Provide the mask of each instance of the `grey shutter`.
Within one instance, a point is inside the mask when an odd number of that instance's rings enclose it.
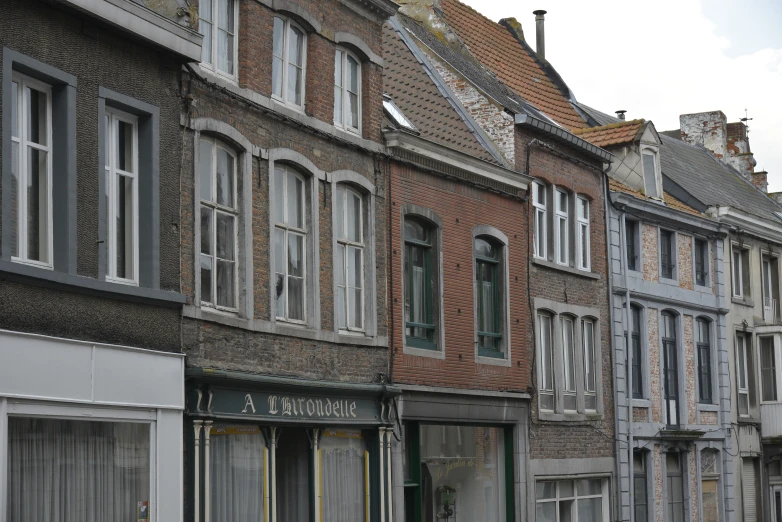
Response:
[[[742,461],[742,480],[743,504],[744,522],[757,522],[757,505],[756,482],[755,459],[745,457]]]

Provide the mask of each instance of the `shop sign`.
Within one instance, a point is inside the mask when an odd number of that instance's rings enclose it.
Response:
[[[315,396],[291,393],[249,392],[231,389],[212,388],[212,394],[210,408],[211,413],[249,416],[280,420],[362,422],[373,422],[379,420],[379,403],[374,399],[323,395]]]

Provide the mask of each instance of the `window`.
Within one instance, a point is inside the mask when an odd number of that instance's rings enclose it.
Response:
[[[591,259],[590,246],[590,205],[588,200],[580,196],[577,200],[577,246],[578,268],[582,270],[590,270]]]
[[[701,451],[701,462],[702,522],[719,522],[719,485],[718,460],[719,454],[717,450],[705,449]]]
[[[202,63],[209,68],[233,78],[236,74],[235,68],[236,58],[236,34],[238,11],[238,3],[234,0],[199,0],[199,32],[203,35],[202,52]]]
[[[546,191],[546,186],[539,183],[532,183],[533,198],[534,226],[533,236],[534,246],[534,257],[542,259],[547,259],[547,214]]]
[[[474,238],[475,267],[476,271],[477,331],[479,355],[483,356],[501,358],[505,356],[502,350],[503,338],[502,332],[503,314],[502,296],[504,285],[504,278],[501,272],[501,265],[502,245],[484,236]]]
[[[648,498],[647,494],[648,488],[647,483],[646,456],[643,451],[635,450],[633,453],[633,495],[635,522],[647,522],[648,518]]]
[[[649,197],[659,198],[657,178],[657,157],[655,153],[651,152],[643,152],[643,162],[644,184],[645,194]]]
[[[698,365],[699,403],[712,404],[712,381],[711,358],[710,333],[710,322],[699,317],[696,321],[696,338]]]
[[[554,384],[553,361],[552,328],[550,316],[545,314],[537,314],[537,328],[538,342],[540,357],[540,380],[538,393],[540,398],[540,410],[554,411]]]
[[[237,270],[236,266],[238,209],[236,191],[236,158],[233,152],[221,142],[207,137],[202,137],[199,143],[201,218],[201,245],[200,268],[201,304],[229,310],[236,310]]]
[[[105,162],[106,190],[108,194],[108,262],[107,279],[117,282],[138,284],[138,151],[138,126],[136,117],[114,110],[105,110]]]
[[[263,520],[266,506],[264,506],[265,496],[259,493],[269,487],[265,482],[265,471],[269,459],[264,437],[258,426],[219,426],[211,428],[209,464],[211,477],[209,490],[212,520],[226,520],[248,522],[255,520]]]
[[[361,430],[340,430],[326,429],[321,437],[318,452],[322,500],[320,521],[325,522],[340,522],[352,520],[359,521],[367,519],[366,514],[368,512],[369,494],[367,487],[369,483],[369,456]],[[281,520],[307,520],[307,515],[297,518],[282,517]]]
[[[305,78],[304,79],[305,63],[306,37],[304,31],[287,19],[274,17],[272,78],[272,95],[279,100],[296,107],[303,107]]]
[[[558,264],[569,265],[569,222],[568,199],[568,194],[558,189],[555,194],[556,208],[556,216],[555,220],[556,226],[556,261]]]
[[[52,92],[51,86],[15,72],[12,77],[11,89],[11,257],[16,261],[51,268],[53,260],[52,211]]]
[[[150,425],[143,423],[114,422],[14,417],[8,417],[7,513],[10,520],[35,520],[41,522],[56,522],[62,520],[135,520],[138,507],[142,502],[150,502],[152,495],[150,461],[155,449],[151,447]]]
[[[762,253],[762,275],[763,309],[763,317],[765,322],[776,322],[778,311],[778,290],[779,286],[778,267],[778,258],[765,253]]]
[[[667,230],[660,230],[660,259],[661,277],[669,279],[673,279],[675,276],[676,252],[675,241],[675,233]]]
[[[667,489],[667,522],[684,522],[684,489],[682,465],[682,458],[680,454],[675,452],[666,453]]]
[[[314,488],[311,482],[310,460],[311,448],[310,442],[311,434],[301,429],[288,429],[282,428],[275,451],[276,507],[278,520],[309,520],[311,497]],[[266,519],[262,517],[253,520],[252,522]]]
[[[565,411],[575,412],[577,409],[576,392],[576,371],[575,342],[574,323],[572,317],[563,316],[561,319],[563,371],[563,393],[564,407]]]
[[[733,296],[737,298],[746,298],[750,296],[750,288],[749,271],[750,267],[749,256],[749,250],[736,245],[732,246],[732,272]]]
[[[434,283],[432,265],[433,236],[434,231],[419,220],[408,216],[404,223],[404,232],[405,250],[404,257],[405,315],[405,332],[407,345],[419,348],[436,349],[434,316],[433,309],[433,291]]]
[[[584,371],[584,390],[585,410],[594,412],[597,408],[596,375],[596,363],[594,323],[590,320],[582,320],[583,365]]]
[[[643,351],[642,353],[641,331],[642,311],[638,306],[631,306],[631,324],[630,341],[632,352],[632,394],[633,398],[643,398],[644,392]]]
[[[707,286],[708,268],[709,270],[708,242],[705,240],[696,238],[694,241],[695,256],[694,254],[695,262],[695,279],[696,285],[703,286]]]
[[[559,521],[582,522],[603,522],[608,520],[607,497],[607,481],[599,478],[589,478],[576,480],[542,481],[536,483],[536,522],[554,522]]]
[[[676,428],[679,424],[679,405],[678,401],[679,393],[679,385],[677,344],[676,327],[676,318],[671,312],[662,312],[662,337],[663,359],[664,393],[664,417],[668,426]]]
[[[749,386],[750,356],[749,352],[751,348],[751,339],[748,335],[736,332],[738,372],[738,406],[739,416],[749,417],[750,397]]]
[[[343,184],[338,184],[336,194],[336,214],[337,264],[335,268],[336,272],[337,298],[337,323],[339,329],[362,331],[364,327],[364,293],[363,289],[364,273],[364,265],[363,198],[359,193]]]
[[[305,178],[292,168],[285,166],[275,166],[274,175],[275,206],[274,211],[274,260],[276,316],[278,320],[305,323],[306,260],[307,226],[305,215]]]
[[[767,402],[777,402],[777,377],[775,349],[773,337],[758,337],[759,344],[761,373],[762,401]]]
[[[626,220],[626,245],[627,265],[629,270],[637,271],[640,270],[640,250],[639,252],[640,242],[639,238],[640,234],[640,222],[633,220]]]
[[[336,126],[358,133],[360,129],[361,107],[361,65],[359,61],[354,55],[343,49],[338,48],[336,52],[335,63],[334,114],[334,122]]]

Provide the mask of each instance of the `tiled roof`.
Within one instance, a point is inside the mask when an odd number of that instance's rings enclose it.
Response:
[[[506,29],[457,0],[442,0],[441,5],[445,21],[465,43],[480,62],[496,74],[500,80],[514,90],[528,102],[565,127],[571,130],[586,127],[586,123],[532,55],[530,48],[522,45]]]
[[[421,137],[497,165],[496,161],[471,132],[468,126],[441,92],[394,29],[387,22],[383,29],[383,42],[385,66],[383,80],[384,92],[388,94],[405,115],[418,128]]]
[[[706,216],[695,209],[682,202],[667,192],[664,195],[664,199],[665,205],[669,208],[706,218]],[[650,198],[620,182],[608,177],[609,187],[610,190],[616,192],[621,192],[629,194],[637,198],[646,200]]]
[[[605,147],[632,142],[637,138],[642,131],[645,121],[642,119],[628,121],[616,123],[596,127],[574,130],[572,133],[600,147]]]

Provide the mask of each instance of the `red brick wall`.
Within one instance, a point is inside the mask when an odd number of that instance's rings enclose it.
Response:
[[[526,391],[530,381],[527,281],[527,213],[525,204],[517,200],[437,176],[400,163],[393,163],[391,169],[391,212],[390,283],[393,294],[391,306],[395,325],[392,340],[394,353],[393,380],[400,383],[472,389]],[[445,360],[403,354],[403,285],[402,270],[403,256],[401,233],[401,207],[406,204],[412,204],[429,209],[442,219],[443,310],[445,339]],[[511,367],[475,364],[474,326],[473,267],[472,252],[473,228],[478,225],[491,225],[508,236],[510,309]]]

